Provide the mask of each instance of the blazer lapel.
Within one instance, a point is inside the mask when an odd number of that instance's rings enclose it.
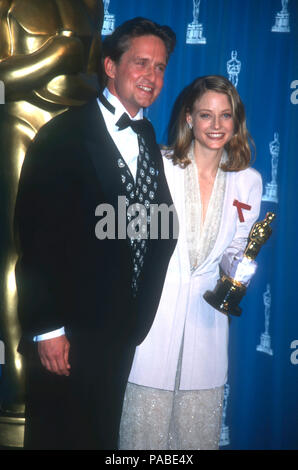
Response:
[[[107,129],[101,112],[97,102],[94,102],[95,107],[89,115],[88,123],[86,126],[86,149],[96,171],[97,178],[102,191],[109,203],[111,203],[116,209],[118,202],[118,196],[125,196],[125,193],[123,185],[121,181],[121,172],[117,161],[122,158],[122,157],[118,149],[110,135]],[[124,170],[129,172],[131,179],[132,177],[129,171],[128,166]]]
[[[235,215],[235,208],[232,203],[236,193],[235,180],[235,172],[227,172],[226,179],[226,183],[224,199],[223,204],[223,212],[222,212],[220,225],[215,243],[211,251],[203,263],[197,268],[196,273],[198,274],[206,268],[210,261],[216,259],[221,256],[222,253],[226,246],[227,240],[231,238],[231,230],[235,230],[235,225],[233,222],[233,218]]]

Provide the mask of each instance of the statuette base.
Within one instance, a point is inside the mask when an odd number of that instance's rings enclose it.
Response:
[[[277,13],[275,21],[275,25],[272,27],[271,31],[274,32],[283,32],[285,33],[290,32],[289,19],[289,13]]]
[[[21,416],[6,415],[5,413],[0,413],[0,450],[7,449],[23,449],[24,438],[25,418]]]
[[[105,14],[104,16],[104,20],[102,29],[101,34],[104,35],[108,35],[112,34],[115,28],[115,15],[113,14]]]
[[[186,39],[186,43],[189,44],[206,44],[206,42],[207,42],[205,37],[203,37],[203,25],[201,24],[196,24],[190,23],[192,24],[188,24]]]
[[[225,276],[219,279],[213,291],[206,291],[203,296],[206,301],[214,308],[222,313],[231,315],[240,316],[243,310],[238,305],[246,292],[246,287],[239,283],[235,284],[232,279]]]
[[[271,348],[271,338],[269,334],[267,333],[262,333],[260,340],[260,344],[256,347],[257,351],[262,352],[263,352],[269,355],[273,355],[273,351]]]
[[[262,197],[262,200],[265,201],[273,202],[278,203],[278,199],[277,192],[278,191],[277,184],[270,182],[272,183],[267,183],[265,187],[265,193]]]
[[[230,444],[229,429],[229,427],[227,426],[223,426],[221,432],[219,446],[226,446]]]

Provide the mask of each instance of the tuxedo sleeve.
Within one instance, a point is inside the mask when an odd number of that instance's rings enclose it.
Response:
[[[68,245],[69,236],[75,222],[75,209],[79,183],[74,164],[75,158],[70,160],[69,155],[73,149],[66,148],[61,138],[53,138],[51,134],[41,133],[41,137],[32,144],[27,153],[21,173],[15,213],[15,230],[17,243],[19,250],[19,257],[16,267],[16,278],[18,294],[18,312],[23,334],[31,339],[35,336],[63,327],[65,323],[66,313],[71,307],[70,290],[68,284],[69,280]]]

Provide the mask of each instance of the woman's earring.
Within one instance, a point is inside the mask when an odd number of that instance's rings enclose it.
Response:
[[[189,129],[192,129],[193,127],[192,123],[190,122],[188,122]]]

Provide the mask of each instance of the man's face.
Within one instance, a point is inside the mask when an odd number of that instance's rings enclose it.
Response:
[[[105,68],[108,78],[108,87],[111,93],[115,94],[133,118],[141,107],[148,107],[156,100],[162,88],[167,59],[166,49],[164,43],[159,37],[152,35],[148,35],[132,38],[130,47],[121,57],[119,63],[115,63],[108,56],[105,60]]]

